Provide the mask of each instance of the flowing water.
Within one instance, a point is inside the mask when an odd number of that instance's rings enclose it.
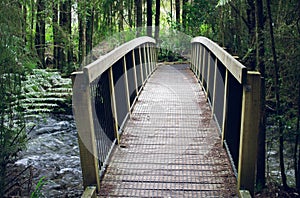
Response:
[[[33,168],[33,186],[36,185],[41,177],[45,177],[46,185],[43,186],[41,190],[45,197],[79,197],[82,193],[82,178],[80,164],[79,151],[77,139],[77,133],[75,123],[72,116],[66,115],[62,115],[58,116],[39,119],[40,121],[32,121],[27,125],[37,125],[29,134],[30,139],[26,150],[21,155],[20,159],[14,165],[24,167],[31,165]]]

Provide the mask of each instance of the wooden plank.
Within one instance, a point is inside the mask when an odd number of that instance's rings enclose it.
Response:
[[[254,189],[256,168],[257,146],[258,133],[259,129],[260,113],[260,90],[261,78],[260,73],[256,72],[248,72],[247,79],[247,84],[243,88],[242,114],[241,121],[240,147],[239,153],[238,176],[238,189],[249,190],[252,196],[254,195]]]
[[[89,84],[86,75],[83,73],[77,73],[76,77],[73,77],[73,95],[72,99],[73,105],[73,114],[75,118],[77,130],[78,130],[78,138],[80,154],[80,158],[83,178],[83,185],[86,189],[86,187],[92,185],[96,186],[98,190],[100,189],[99,168],[98,164],[97,149],[95,142],[94,125],[92,115],[92,110]]]
[[[222,48],[214,42],[209,39],[205,37],[194,37],[191,42],[194,43],[200,43],[207,47],[224,65],[229,71],[238,81],[239,83],[243,84],[246,82],[246,78],[247,72],[246,67],[239,62],[227,52]]]

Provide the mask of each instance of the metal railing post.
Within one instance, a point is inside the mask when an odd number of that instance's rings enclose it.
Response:
[[[128,81],[127,69],[126,64],[126,56],[123,57],[123,61],[124,77],[125,89],[126,95],[127,107],[129,114],[130,115],[131,115],[130,100],[129,86]]]
[[[224,98],[223,109],[223,113],[222,130],[222,146],[224,143],[226,130],[227,128],[227,104],[228,88],[228,76],[229,71],[226,69],[225,79],[224,92]]]
[[[217,75],[218,60],[219,59],[215,58],[215,64],[214,79],[213,91],[213,95],[212,110],[212,117],[213,119],[215,109],[215,105],[216,91]]]
[[[112,67],[110,67],[109,70],[109,81],[111,97],[111,102],[112,112],[114,119],[114,128],[115,136],[117,140],[118,145],[120,142],[120,136],[118,132],[119,125],[118,121],[117,110],[116,104],[115,91],[114,87],[113,72]]]
[[[140,68],[141,72],[142,86],[144,83],[144,78],[143,71],[144,73],[143,69],[142,56],[141,51],[141,47],[139,47],[139,52],[140,66],[141,70]]]
[[[146,44],[146,48],[147,58],[148,72],[149,70],[148,76],[150,76],[152,72],[151,63],[150,53],[150,49],[148,44]]]
[[[200,72],[202,67],[201,62],[202,58],[203,60],[202,54],[202,50],[203,46],[202,48],[201,44],[199,44],[199,59],[197,60],[198,64],[198,69],[197,67],[198,72],[197,76],[198,74],[198,78],[200,81],[200,78],[201,72]]]
[[[206,52],[205,54],[206,51],[204,47],[203,46],[202,52],[203,50],[202,62],[202,66],[201,70],[203,70],[201,72],[202,76],[201,83],[203,87],[204,85],[204,77],[205,65],[206,67],[205,62],[205,56]]]
[[[194,55],[194,43],[192,43],[191,50],[191,68],[194,73],[195,73],[194,66],[194,58],[195,60]]]
[[[133,65],[134,71],[134,79],[135,85],[136,95],[138,95],[138,87],[137,72],[136,67],[135,56],[135,52],[133,49],[132,54]]]
[[[144,59],[144,63],[145,67],[144,65],[146,71],[146,75],[145,79],[148,79],[149,75],[148,66],[146,52],[146,45],[143,46]]]
[[[211,57],[211,52],[209,51],[207,55],[208,56],[207,67],[207,76],[206,80],[207,78],[206,83],[206,100],[208,100],[209,88],[210,74],[210,68],[211,60],[210,55]]]
[[[259,129],[260,113],[260,91],[261,77],[259,72],[248,72],[247,77],[247,84],[243,86],[243,93],[242,108],[241,123],[240,146],[239,154],[238,173],[238,184],[237,186],[238,190],[249,190],[252,196],[254,195],[254,189],[256,169],[257,145],[258,133]]]
[[[194,47],[194,69],[196,75],[198,73],[197,68],[197,44],[195,44]]]

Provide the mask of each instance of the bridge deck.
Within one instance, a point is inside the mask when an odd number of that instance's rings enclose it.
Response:
[[[136,104],[131,117],[124,130],[120,144],[114,152],[106,173],[101,183],[100,196],[107,197],[225,197],[236,197],[236,180],[226,153],[220,144],[220,139],[215,122],[211,118],[211,112],[205,98],[205,94],[201,90],[193,74],[186,65],[159,66],[147,83]]]

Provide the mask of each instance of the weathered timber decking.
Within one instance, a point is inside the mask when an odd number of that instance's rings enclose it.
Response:
[[[210,109],[206,101],[205,95],[187,65],[164,65],[158,67],[145,86],[135,106],[131,117],[127,123],[122,136],[120,145],[115,149],[105,175],[101,183],[100,197],[236,197],[236,180],[226,153],[222,146],[215,122],[212,118]]]

